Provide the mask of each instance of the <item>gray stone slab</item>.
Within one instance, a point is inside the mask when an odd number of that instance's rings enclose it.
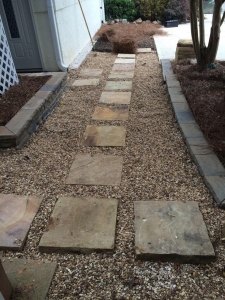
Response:
[[[152,51],[151,48],[138,48],[137,51],[137,53],[150,53]]]
[[[0,210],[1,214],[0,223],[0,250],[22,250],[25,243],[28,232],[31,224],[37,212],[42,200],[42,198],[38,196],[21,196],[10,194],[0,194]]]
[[[118,58],[115,60],[115,64],[126,64],[135,63],[135,59],[129,58]]]
[[[175,117],[178,123],[185,124],[191,123],[195,123],[195,119],[191,111],[187,109],[187,111],[181,112],[177,112],[175,115]],[[182,103],[175,103],[178,104],[184,104]],[[185,104],[184,107],[185,109]]]
[[[100,83],[99,79],[77,79],[77,81],[76,79],[72,85],[73,86],[81,87],[82,86],[95,86],[99,85],[99,81]]]
[[[112,71],[109,75],[109,77],[107,78],[112,79],[132,79],[134,76],[134,72],[130,72],[128,71],[124,72],[120,71]]]
[[[225,177],[223,176],[205,176],[204,179],[205,183],[209,189],[218,205],[220,208],[225,209]]]
[[[197,164],[199,172],[203,175],[210,176],[225,176],[225,170],[223,166],[216,155],[214,154],[216,153],[208,153],[210,154],[196,155],[194,157],[195,163]]]
[[[66,184],[87,185],[120,185],[121,181],[122,170],[123,164],[123,157],[119,156],[104,155],[100,154],[92,156],[89,154],[77,154],[69,172],[68,176],[66,180]]]
[[[134,54],[118,54],[117,57],[120,58],[131,58],[131,59],[136,57],[136,55]]]
[[[176,113],[185,112],[189,112],[191,113],[190,109],[187,103],[181,103],[173,102],[172,104],[174,112]]]
[[[202,138],[188,138],[186,139],[187,145],[189,149],[193,156],[194,155],[203,155],[213,153],[213,152],[207,141],[204,137],[200,137]]]
[[[197,203],[193,201],[189,201],[185,203],[177,201],[140,201],[134,203],[135,217],[135,254],[138,259],[157,261],[167,261],[183,263],[208,263],[215,260],[216,258],[213,247],[208,236],[207,229],[204,222]]]
[[[89,77],[87,76],[91,77],[100,76],[102,74],[103,70],[104,69],[84,69],[80,71],[80,76],[84,76]]]
[[[196,138],[203,137],[203,133],[202,132],[197,124],[198,123],[181,124],[179,122],[179,126],[184,137],[185,138]]]
[[[86,146],[97,146],[110,147],[125,146],[126,130],[124,126],[102,126],[88,125],[85,132],[83,145]]]
[[[25,300],[25,299],[34,300],[42,300],[46,299],[47,294],[58,263],[52,262],[44,262],[36,260],[16,259],[7,259],[3,264],[4,268],[9,279],[12,285],[13,289],[12,299]]]
[[[128,115],[129,111],[128,107],[96,107],[92,117],[93,120],[118,120],[125,121],[128,119]]]
[[[131,92],[102,92],[99,102],[99,103],[112,104],[130,104],[131,98]]]
[[[169,88],[176,87],[180,88],[181,86],[180,87],[180,82],[176,79],[168,79],[166,80],[167,84],[168,89]]]
[[[42,237],[39,246],[39,250],[43,252],[71,252],[90,253],[96,251],[113,251],[115,243],[115,235],[117,211],[117,207],[118,201],[115,199],[100,199],[81,197],[83,198],[65,197],[60,197],[55,206],[46,231]]]
[[[168,92],[171,98],[172,95],[183,95],[183,93],[181,89],[181,87],[168,87]]]
[[[187,103],[185,96],[181,93],[179,94],[171,94],[170,97],[171,102],[173,103],[177,102],[175,103]]]
[[[135,69],[135,63],[131,63],[127,64],[123,63],[125,64],[118,63],[120,64],[114,64],[113,68],[111,69],[114,71],[130,71]]]
[[[107,81],[104,89],[107,90],[131,90],[132,88],[132,81]]]

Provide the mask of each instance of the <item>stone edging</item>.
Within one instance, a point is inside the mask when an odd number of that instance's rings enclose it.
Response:
[[[35,75],[37,76],[50,75],[52,76],[46,83],[19,111],[5,126],[0,126],[0,148],[15,147],[20,149],[23,145],[37,129],[41,123],[45,121],[48,116],[52,111],[56,105],[61,95],[63,88],[66,84],[67,74],[66,72],[44,72],[46,73],[29,74],[25,74],[31,76]]]
[[[170,99],[175,116],[177,122],[192,157],[196,164],[198,168],[199,172],[203,178],[204,182],[209,189],[213,196],[219,208],[225,209],[225,169],[221,163],[216,155],[210,147],[201,130],[196,122],[194,117],[184,96],[179,82],[176,78],[173,72],[170,60],[163,59],[161,61],[163,77],[164,82],[166,83]]]

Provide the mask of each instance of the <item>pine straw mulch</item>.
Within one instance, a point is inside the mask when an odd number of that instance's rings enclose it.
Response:
[[[212,69],[203,71],[195,64],[191,64],[189,60],[184,60],[175,64],[173,62],[173,70],[181,84],[182,89],[194,116],[205,136],[223,164],[225,166],[225,62],[217,61],[217,69]]]
[[[20,76],[19,74],[19,82],[17,85],[13,86],[7,91],[6,91],[2,97],[0,94],[0,126],[5,126],[31,97],[33,97],[38,90],[47,82],[51,76]]]
[[[97,40],[93,50],[100,52],[106,52],[135,53],[137,48],[151,48],[152,50],[156,50],[154,41],[153,37],[155,34],[160,35],[166,35],[167,33],[163,31],[161,26],[157,24],[149,23],[145,22],[140,24],[128,23],[130,24],[117,23],[110,25],[103,24],[96,34],[95,37]],[[129,43],[128,48],[123,49],[123,43]],[[118,42],[119,44],[119,49],[118,46]]]

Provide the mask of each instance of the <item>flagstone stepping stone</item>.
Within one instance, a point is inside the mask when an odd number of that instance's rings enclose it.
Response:
[[[128,113],[129,111],[127,107],[126,108],[120,107],[109,107],[111,108],[105,107],[96,107],[92,117],[93,120],[119,120],[126,121],[128,118]]]
[[[150,53],[152,51],[151,48],[138,48],[137,51],[137,53]]]
[[[104,155],[100,154],[92,156],[89,154],[77,154],[69,172],[69,174],[66,180],[66,184],[85,185],[108,185],[113,186],[120,185],[121,181],[122,168],[123,164],[123,160],[122,156]]]
[[[107,78],[112,79],[132,79],[134,76],[134,72],[130,72],[128,71],[124,72],[112,71],[109,75],[109,77]]]
[[[215,255],[213,247],[207,233],[207,229],[202,216],[199,210],[197,202],[189,201],[185,203],[177,201],[140,201],[134,203],[135,217],[135,252],[137,259],[155,261],[167,261],[183,263],[207,263],[215,260]]]
[[[112,69],[114,71],[130,71],[135,69],[135,63],[122,63],[124,64],[120,63],[117,63],[116,65],[115,63]]]
[[[104,69],[83,69],[82,71],[81,69],[80,76],[89,76],[91,77],[94,76],[92,77],[96,76],[100,76],[102,74],[103,70]]]
[[[132,89],[132,81],[107,81],[104,89],[107,90],[128,90]]]
[[[112,104],[130,104],[131,98],[131,92],[102,92],[99,102],[99,103]]]
[[[135,59],[127,58],[118,58],[115,60],[115,64],[128,64],[135,63]]]
[[[11,284],[13,288],[12,299],[24,299],[35,300],[39,299],[41,300],[46,298],[51,282],[57,267],[57,263],[53,262],[44,262],[36,260],[16,259],[7,259],[3,262],[3,266]]]
[[[42,200],[42,198],[38,196],[21,196],[10,194],[0,194],[0,210],[1,214],[0,221],[0,250],[22,250],[31,224],[37,212]]]
[[[69,252],[90,253],[96,251],[113,251],[115,243],[115,234],[117,210],[118,201],[115,199],[100,199],[81,197],[83,198],[65,197],[60,197],[55,206],[46,231],[42,237],[39,246],[39,250],[42,252]]]
[[[82,86],[97,86],[99,83],[100,82],[99,79],[78,79],[77,81],[76,79],[72,85],[73,86],[81,87]]]
[[[88,125],[85,132],[83,145],[86,146],[106,146],[110,147],[125,146],[126,130],[124,126],[102,126]]]
[[[134,54],[118,54],[118,56],[116,57],[121,58],[132,58],[130,59],[135,58],[136,55]]]

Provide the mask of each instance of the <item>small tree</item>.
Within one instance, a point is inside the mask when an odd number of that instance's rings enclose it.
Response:
[[[144,18],[145,19],[150,19],[153,21],[162,18],[164,11],[168,6],[169,4],[169,0],[133,0],[136,5],[138,12],[138,16],[140,16]]]
[[[206,69],[208,65],[214,64],[216,57],[217,52],[220,38],[220,28],[223,23],[225,16],[225,12],[221,19],[221,9],[223,4],[225,0],[215,0],[214,5],[212,23],[209,41],[206,48],[205,41],[205,32],[204,21],[203,4],[203,0],[197,0],[190,0],[190,7],[191,27],[191,31],[193,43],[194,48],[198,65]],[[198,26],[198,15],[199,17],[199,29]]]

